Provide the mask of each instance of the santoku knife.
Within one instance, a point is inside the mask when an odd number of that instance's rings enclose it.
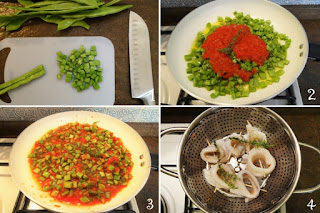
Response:
[[[129,41],[130,73],[131,89],[132,97],[142,99],[145,104],[150,105],[155,105],[154,92],[151,61],[150,46],[149,32],[146,24],[140,16],[134,12],[130,11],[129,26]]]

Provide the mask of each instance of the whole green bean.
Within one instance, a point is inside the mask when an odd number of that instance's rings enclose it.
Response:
[[[121,1],[122,0],[113,0],[109,2],[102,6],[110,6],[117,3]]]
[[[37,2],[26,6],[24,7],[29,8],[40,7],[50,5],[62,3],[66,3],[68,1],[58,1],[49,0],[45,1],[43,1]]]
[[[18,1],[21,5],[26,6],[33,4],[34,3],[30,0],[18,0]]]
[[[44,21],[50,23],[58,24],[62,21],[65,20],[59,16],[51,15],[42,15],[38,17],[40,18]]]
[[[10,21],[19,18],[33,17],[37,17],[41,15],[50,15],[48,14],[57,15],[72,13],[86,10],[93,9],[95,8],[92,6],[82,6],[84,7],[80,7],[69,9],[71,10],[53,11],[44,11],[34,12],[24,13],[9,15],[1,15],[0,18],[0,23]]]
[[[1,23],[0,24],[0,29],[4,26],[5,26],[11,22],[9,21]]]
[[[83,7],[87,7],[85,6],[83,6],[77,3],[61,3],[59,4],[49,5],[41,7],[35,8],[30,8],[14,6],[7,6],[7,8],[20,10],[23,11],[30,11],[34,12],[41,11],[55,11],[70,10],[79,8]]]
[[[49,17],[44,15],[39,17],[44,21],[49,23],[53,23],[59,25],[59,23],[63,21],[64,19],[58,16],[51,16]],[[81,20],[79,21],[77,21],[71,24],[71,27],[75,27],[78,26],[83,27],[88,30],[90,29],[90,27],[85,21]]]
[[[17,0],[26,7],[7,6],[8,8],[17,9],[18,11],[17,13],[10,15],[0,15],[0,29],[2,26],[6,26],[6,31],[11,31],[19,29],[25,22],[32,18],[40,18],[44,21],[57,24],[57,30],[61,30],[77,26],[83,27],[89,30],[90,26],[82,19],[89,18],[93,18],[113,14],[132,7],[132,5],[110,6],[116,4],[122,0],[112,0],[106,4],[104,1],[94,0],[72,0],[68,1],[60,0],[47,0],[35,2],[27,0]],[[98,4],[98,7],[91,5]]]
[[[73,20],[67,25],[66,23],[62,23],[67,19],[63,20],[61,17],[59,21],[48,21],[50,20],[45,18],[39,17],[41,18],[45,21],[50,23],[54,23],[58,25],[58,26],[57,30],[61,30],[66,29],[69,27],[74,27],[78,26],[83,27],[88,30],[90,29],[90,26],[85,22],[81,20],[75,19],[77,20]],[[30,19],[32,19],[29,17],[27,18],[17,19],[10,22],[6,24],[6,31],[10,32],[11,31],[18,30],[21,26],[24,23]],[[70,18],[69,20],[71,20]]]
[[[28,77],[13,84],[12,84],[9,86],[1,90],[0,91],[0,95],[4,94],[5,93],[10,90],[14,89],[30,82],[31,81],[36,79],[40,77],[45,74],[45,70],[43,69],[38,72],[32,75],[31,75]]]
[[[90,29],[90,25],[85,22],[86,21],[81,20],[79,21],[77,21],[72,24],[71,27],[76,27],[77,26],[82,27],[88,30]]]
[[[82,4],[86,4],[85,5],[98,7],[98,2],[95,0],[69,0],[75,2]]]
[[[21,76],[11,80],[5,83],[1,84],[0,85],[0,89],[6,88],[7,87],[15,83],[17,83],[17,82],[27,78],[34,74],[39,72],[44,69],[43,65],[39,65],[39,66],[26,73]]]
[[[6,21],[8,22],[2,22],[4,23],[0,24],[0,28],[4,26],[8,26],[6,25],[10,24],[10,21]],[[14,14],[18,14],[22,11],[18,11]],[[21,26],[23,23],[20,25]]]
[[[66,19],[60,22],[59,23],[57,29],[58,31],[66,29],[72,25],[74,23],[78,21],[80,21],[83,19]]]
[[[28,18],[24,18],[13,20],[6,24],[6,31],[13,31],[19,29],[22,25],[24,23],[30,19],[30,17],[26,17]]]
[[[91,10],[82,11],[70,14],[65,15],[61,15],[61,17],[66,18],[94,18],[108,15],[120,12],[121,11],[125,10],[132,7],[134,5],[120,5],[118,6],[113,6],[107,7],[103,6],[97,9]]]

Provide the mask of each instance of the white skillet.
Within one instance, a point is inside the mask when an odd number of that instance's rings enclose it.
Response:
[[[37,121],[26,128],[18,137],[13,146],[10,156],[9,164],[10,166],[12,176],[19,188],[28,198],[45,208],[57,212],[87,213],[96,212],[103,212],[112,210],[122,205],[132,199],[144,186],[149,176],[151,164],[151,160],[149,151],[144,141],[138,133],[128,125],[117,119],[107,115],[95,112],[79,111],[71,111],[51,115]],[[48,193],[41,190],[33,178],[31,173],[27,157],[36,140],[43,136],[48,130],[53,129],[65,124],[77,121],[80,123],[91,123],[98,121],[97,125],[102,128],[109,130],[114,133],[115,136],[121,138],[125,147],[131,152],[134,165],[132,171],[133,178],[130,180],[128,185],[124,188],[108,203],[92,206],[75,206],[63,204],[54,200]],[[143,155],[143,159],[139,159],[141,155]],[[140,165],[144,162],[143,166]]]
[[[272,98],[290,86],[298,77],[302,71],[306,63],[308,54],[308,39],[305,31],[298,19],[288,11],[282,7],[274,3],[264,0],[217,0],[206,4],[192,11],[179,22],[172,34],[168,43],[167,54],[168,65],[171,72],[182,89],[197,99],[213,104],[235,105],[250,104],[257,103]],[[204,88],[199,88],[193,87],[193,82],[188,80],[186,72],[187,64],[184,59],[184,55],[189,54],[194,40],[198,32],[203,30],[208,22],[212,23],[216,22],[218,16],[227,17],[225,16],[234,17],[233,11],[243,12],[245,14],[250,14],[252,18],[258,18],[266,20],[270,20],[276,32],[283,33],[287,35],[292,41],[291,45],[287,51],[287,58],[291,62],[284,68],[285,74],[281,76],[279,83],[275,83],[263,89],[260,89],[253,93],[250,93],[249,97],[240,98],[233,100],[230,95],[220,96],[214,99],[210,98],[212,91],[208,91]]]

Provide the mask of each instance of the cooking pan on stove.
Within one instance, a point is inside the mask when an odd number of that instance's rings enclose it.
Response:
[[[309,49],[308,40],[305,30],[297,18],[284,8],[276,4],[266,0],[216,0],[201,6],[191,12],[181,20],[174,30],[168,43],[167,54],[168,65],[171,72],[182,89],[194,97],[205,102],[213,104],[235,105],[250,104],[257,103],[272,98],[286,89],[298,78],[306,63]],[[287,58],[291,62],[284,68],[285,74],[281,76],[279,83],[274,83],[266,88],[257,90],[256,92],[250,93],[249,97],[244,97],[233,100],[230,95],[224,96],[220,96],[214,99],[209,96],[213,91],[208,91],[204,88],[199,88],[193,87],[193,82],[189,81],[186,74],[187,64],[184,59],[184,55],[189,54],[194,40],[198,32],[203,30],[208,22],[212,23],[216,21],[218,16],[227,17],[225,16],[234,17],[233,11],[243,12],[245,14],[249,14],[254,18],[258,18],[266,20],[270,20],[276,32],[283,33],[287,35],[292,41],[291,45],[287,51]]]
[[[188,128],[173,128],[165,130],[161,133],[161,136],[174,132],[184,132],[179,146],[177,160],[178,176],[183,189],[192,202],[202,210],[206,212],[274,212],[279,208],[288,200],[292,193],[310,193],[316,190],[320,189],[320,184],[312,188],[300,190],[295,190],[300,175],[301,165],[301,156],[299,144],[315,150],[320,154],[320,151],[314,147],[303,143],[299,143],[290,127],[279,115],[267,108],[253,108],[243,107],[241,108],[212,108],[205,111],[192,121]],[[201,150],[208,146],[207,140],[213,141],[236,132],[246,132],[247,121],[249,121],[252,125],[261,129],[266,135],[269,143],[274,144],[269,150],[276,161],[276,167],[268,179],[264,188],[267,192],[260,192],[259,196],[247,203],[241,198],[234,198],[228,197],[218,191],[214,193],[215,188],[205,181],[202,170],[206,167],[206,163],[201,159],[200,154]],[[175,176],[177,175],[169,170],[162,170],[162,172]]]
[[[29,198],[36,203],[45,208],[57,212],[70,212],[74,213],[79,212],[103,212],[112,210],[122,205],[132,199],[144,186],[149,176],[151,164],[151,160],[149,151],[144,141],[138,133],[128,125],[117,119],[107,115],[95,112],[81,111],[71,111],[51,115],[41,119],[28,126],[18,137],[13,146],[10,156],[9,164],[10,166],[12,176],[21,191]],[[27,157],[36,140],[40,138],[49,130],[71,122],[87,123],[91,124],[98,121],[97,125],[114,133],[115,136],[121,138],[125,147],[131,152],[134,165],[131,173],[133,177],[129,182],[127,186],[121,190],[118,194],[107,203],[91,206],[72,206],[55,201],[49,194],[40,189],[32,176]]]

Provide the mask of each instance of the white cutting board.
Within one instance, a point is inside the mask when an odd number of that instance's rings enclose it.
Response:
[[[4,71],[4,76],[5,82],[20,76],[38,66],[43,64],[46,74],[39,78],[27,84],[8,92],[12,101],[9,105],[113,105],[115,98],[115,76],[114,47],[111,41],[105,37],[97,36],[91,36],[87,37],[41,37],[19,38],[6,38],[0,42],[0,50],[9,47],[11,50],[6,61]],[[100,60],[103,71],[102,70],[103,81],[99,83],[101,89],[95,90],[91,85],[89,89],[79,92],[63,79],[61,80],[57,79],[57,75],[60,71],[57,60],[56,52],[60,51],[68,56],[73,49],[79,49],[82,44],[87,50],[94,44],[97,49],[97,53],[96,60]],[[0,104],[8,104],[0,100]]]

